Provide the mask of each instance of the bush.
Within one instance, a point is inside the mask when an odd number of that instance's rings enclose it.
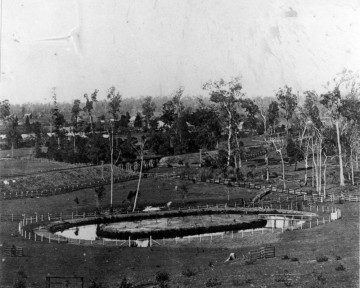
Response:
[[[317,278],[322,284],[325,284],[327,280],[326,281],[326,277],[325,277],[321,274],[319,274]]]
[[[292,263],[293,262],[296,262],[300,260],[296,257],[295,257],[291,258]]]
[[[341,260],[342,258],[340,256],[336,256],[336,260]]]
[[[345,271],[346,270],[344,266],[341,264],[334,269],[337,271]]]
[[[182,275],[186,276],[187,277],[191,277],[196,275],[197,273],[196,269],[186,268],[186,269],[182,271]]]
[[[316,258],[316,261],[320,263],[321,262],[327,262],[328,261],[328,257],[324,256],[320,256]]]
[[[222,285],[222,283],[216,278],[210,278],[206,283],[206,287],[213,287]]]
[[[129,282],[128,281],[127,277],[124,277],[121,282],[119,288],[131,288],[133,285]]]
[[[167,281],[171,280],[170,279],[170,276],[168,272],[166,271],[158,271],[156,274],[156,281],[160,283]]]
[[[284,255],[282,258],[282,260],[286,260],[290,259],[288,255]]]
[[[24,279],[20,279],[15,282],[13,287],[16,288],[26,288],[26,281]]]
[[[256,263],[256,258],[250,258],[245,260],[245,265],[251,265]]]

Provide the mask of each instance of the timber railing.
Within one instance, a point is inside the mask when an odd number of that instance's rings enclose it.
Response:
[[[341,210],[335,207],[326,206],[316,207],[319,214],[309,213],[305,213],[308,211],[283,210],[278,213],[270,213],[274,210],[268,210],[260,208],[249,208],[245,209],[237,206],[238,208],[251,213],[258,213],[258,219],[265,219],[273,221],[271,227],[242,230],[211,233],[172,238],[152,239],[151,234],[149,238],[133,239],[130,237],[127,239],[101,239],[95,240],[73,239],[66,238],[60,235],[49,232],[43,225],[47,225],[51,221],[70,219],[75,219],[82,216],[85,220],[89,220],[85,218],[97,217],[96,213],[85,213],[81,215],[58,215],[58,217],[50,216],[46,217],[38,215],[36,218],[23,216],[23,219],[19,223],[19,234],[26,239],[46,243],[60,243],[102,245],[138,247],[146,247],[168,245],[183,245],[201,243],[200,245],[206,244],[210,245],[219,241],[238,239],[255,235],[258,236],[265,233],[282,233],[289,231],[313,228],[317,226],[332,222],[341,218]],[[206,205],[206,207],[224,209],[223,207],[236,208],[235,206],[229,206],[225,204],[225,206],[215,205]],[[280,228],[274,221],[281,221]],[[289,222],[289,226],[285,226],[285,220]],[[231,214],[231,208],[228,212]]]

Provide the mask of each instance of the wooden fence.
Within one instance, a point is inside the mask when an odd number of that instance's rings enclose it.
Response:
[[[3,248],[3,252],[5,256],[16,257],[22,257],[24,256],[23,252],[23,248],[21,247],[16,247],[6,246],[4,247]]]
[[[275,247],[271,246],[267,246],[263,247],[258,248],[260,249],[253,250],[249,252],[251,258],[253,259],[257,259],[274,258],[275,256]]]
[[[46,197],[54,195],[69,193],[80,190],[94,188],[99,186],[108,185],[111,183],[110,178],[105,180],[89,181],[88,182],[79,184],[62,186],[52,187],[48,189],[35,190],[31,191],[19,191],[11,192],[7,191],[5,192],[1,192],[1,196],[0,200],[7,200],[23,198],[29,198]],[[121,177],[114,178],[114,183],[119,183],[138,179],[138,175],[130,174],[125,174]]]
[[[41,217],[32,218],[24,217],[19,223],[19,234],[26,239],[48,243],[64,243],[79,244],[102,245],[138,247],[147,247],[155,245],[175,245],[193,242],[195,241],[204,244],[204,242],[211,243],[217,239],[221,241],[224,239],[230,239],[248,236],[252,236],[267,233],[275,233],[298,229],[310,229],[316,226],[326,224],[341,218],[341,210],[334,207],[326,207],[322,206],[321,208],[317,207],[318,212],[325,213],[321,215],[311,214],[293,214],[297,211],[282,211],[286,214],[269,214],[264,211],[257,209],[249,208],[245,211],[264,213],[266,214],[258,214],[258,218],[267,218],[271,220],[271,216],[280,217],[284,217],[290,223],[288,227],[276,227],[275,224],[270,227],[237,231],[231,231],[198,235],[185,236],[159,240],[154,240],[151,236],[147,239],[109,240],[98,240],[69,239],[62,236],[53,234],[40,226],[34,230],[26,227],[29,224],[43,220],[48,217],[39,216]],[[49,217],[48,221],[66,219],[70,215],[60,215],[59,219],[54,219]],[[95,217],[95,214],[84,214],[82,215],[75,215],[84,217]],[[219,205],[211,207],[221,208]],[[70,219],[75,219],[73,214]],[[232,210],[228,210],[230,214]],[[225,205],[225,208],[230,206]]]

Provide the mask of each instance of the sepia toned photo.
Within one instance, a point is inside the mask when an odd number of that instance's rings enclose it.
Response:
[[[252,287],[359,288],[360,115],[360,0],[26,0],[0,0],[0,288],[109,288]]]

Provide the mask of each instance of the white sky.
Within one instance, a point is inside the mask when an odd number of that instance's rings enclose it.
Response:
[[[201,88],[205,81],[242,75],[244,90],[248,96],[270,96],[281,86],[287,84],[300,91],[315,89],[321,92],[324,84],[344,68],[360,71],[360,0],[201,0],[63,0],[2,0],[2,28],[0,100],[9,99],[11,103],[36,102],[50,102],[51,87],[57,87],[58,101],[71,101],[77,98],[83,100],[83,94],[92,92],[95,88],[100,89],[100,98],[104,98],[109,87],[113,85],[126,97],[134,97],[144,95],[168,95],[181,85],[185,86],[185,95],[207,94]],[[38,41],[42,39],[67,35],[76,27],[79,38],[78,52],[71,40]]]

